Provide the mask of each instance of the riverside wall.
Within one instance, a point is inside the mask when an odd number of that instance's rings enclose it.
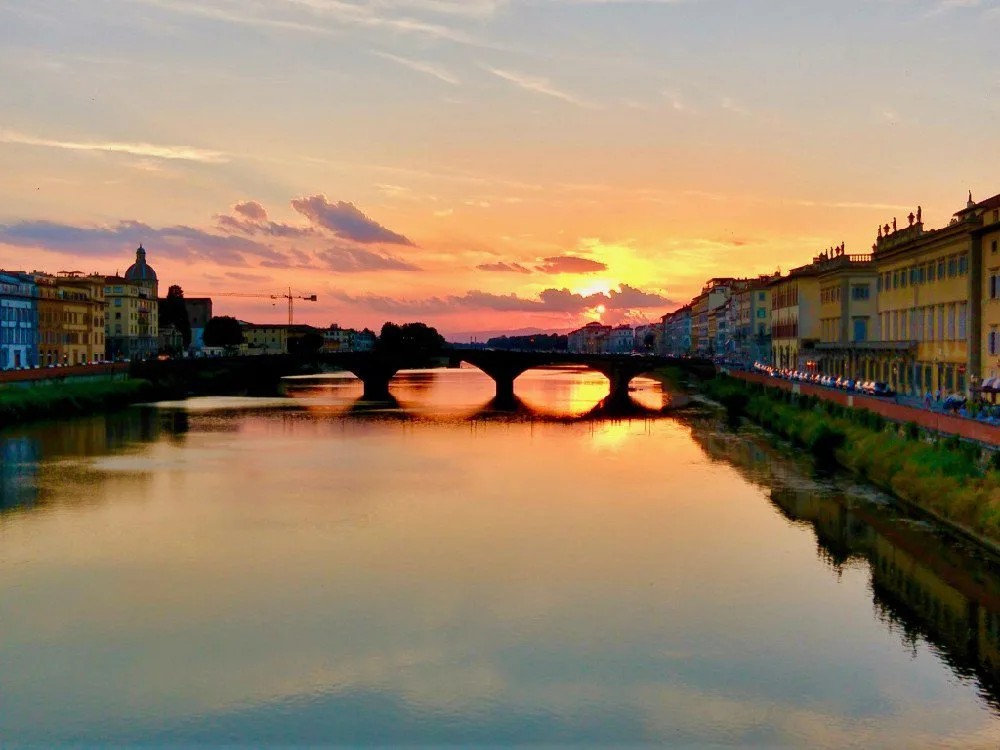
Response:
[[[127,380],[130,366],[126,363],[108,363],[93,365],[79,365],[19,370],[0,370],[0,388],[11,387],[32,387],[59,384]]]
[[[751,372],[734,371],[729,373],[731,377],[805,395],[814,396],[846,407],[866,409],[895,422],[904,423],[913,422],[925,429],[995,446],[1000,446],[1000,426],[927,409],[898,404],[891,398],[883,398],[843,391],[808,383],[795,382]]]

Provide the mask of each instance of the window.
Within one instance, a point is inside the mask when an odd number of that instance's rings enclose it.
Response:
[[[868,318],[855,318],[853,321],[853,341],[858,342],[866,341],[867,339]]]
[[[935,264],[931,263],[927,265],[927,280],[929,283],[935,281]]]
[[[758,301],[763,302],[766,300],[766,293],[762,291],[758,293]]]
[[[998,331],[996,326],[992,326],[988,338],[988,350],[990,355],[993,356],[997,355],[998,351]]]
[[[869,285],[865,284],[863,285],[853,285],[851,291],[853,301],[854,300],[866,300],[870,298],[870,289]]]
[[[998,269],[990,269],[989,284],[989,299],[997,299],[1000,288],[1000,281],[998,281]]]
[[[896,290],[899,286],[899,271],[892,271],[892,288]]]
[[[956,276],[958,267],[957,258],[954,256],[949,256],[947,263],[947,269],[948,277],[952,278]]]
[[[881,292],[883,287],[883,285],[882,276],[880,275],[877,280],[877,292]]]
[[[950,303],[947,307],[947,340],[953,340],[956,338],[956,306]]]
[[[942,281],[945,277],[945,258],[940,258],[937,262],[937,278]]]
[[[968,256],[965,254],[961,254],[958,259],[958,269],[959,275],[963,275],[967,274],[968,270]]]
[[[996,240],[992,240],[991,245],[991,252],[995,255],[998,251],[998,241]]]
[[[907,284],[907,269],[902,269],[900,273],[900,284],[901,288],[906,288]]]
[[[962,302],[958,304],[958,311],[957,334],[959,340],[966,340],[967,336],[967,314],[968,302]]]

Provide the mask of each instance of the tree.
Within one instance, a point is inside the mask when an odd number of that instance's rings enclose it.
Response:
[[[206,346],[217,347],[234,348],[243,343],[244,339],[241,325],[235,318],[228,316],[214,316],[206,323],[204,331],[204,342]]]
[[[387,321],[383,326],[375,347],[377,352],[401,356],[416,363],[421,362],[440,353],[445,344],[445,338],[438,333],[436,329],[420,322],[406,323],[401,326]]]
[[[184,348],[190,346],[192,335],[190,322],[184,300],[184,294],[182,288],[178,285],[171,285],[168,290],[167,297],[158,301],[158,311],[159,327],[164,328],[172,325],[182,336]]]
[[[324,342],[321,334],[315,331],[308,331],[302,336],[288,339],[288,347],[290,353],[313,354],[319,351],[322,347]]]

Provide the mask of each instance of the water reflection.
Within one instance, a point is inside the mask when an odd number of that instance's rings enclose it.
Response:
[[[1000,565],[980,551],[942,534],[929,525],[907,519],[868,488],[857,486],[845,477],[809,478],[809,463],[783,453],[750,427],[738,434],[718,431],[716,422],[696,422],[692,434],[709,455],[732,463],[750,480],[767,488],[771,503],[791,522],[808,524],[815,535],[818,556],[839,573],[852,564],[864,563],[870,584],[875,612],[911,650],[922,640],[930,643],[958,675],[977,680],[984,699],[1000,710]]]
[[[2,433],[5,487],[32,486],[38,497],[0,515],[0,738],[47,747],[65,744],[171,746],[186,745],[568,744],[837,748],[841,747],[990,747],[1000,729],[989,676],[987,635],[996,587],[991,573],[961,550],[907,541],[934,535],[892,517],[858,487],[821,477],[762,442],[703,422],[663,418],[660,392],[638,417],[600,418],[600,398],[584,373],[540,370],[517,384],[528,414],[482,417],[493,387],[480,373],[453,371],[395,387],[396,404],[362,404],[356,380],[315,384],[286,399],[202,399],[93,420]],[[965,606],[964,627],[984,624],[974,646],[944,625]]]

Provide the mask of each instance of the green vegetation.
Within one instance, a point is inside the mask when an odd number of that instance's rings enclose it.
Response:
[[[37,419],[60,418],[96,413],[123,407],[155,397],[154,388],[148,381],[132,379],[123,381],[44,385],[29,388],[7,387],[0,389],[0,426]]]
[[[824,400],[723,377],[704,383],[704,392],[724,406],[731,417],[744,416],[792,441],[794,445],[809,450],[818,460],[838,463],[898,497],[982,537],[1000,543],[1000,454],[953,437],[943,438],[924,434],[916,424],[897,425],[870,411],[843,407]]]

